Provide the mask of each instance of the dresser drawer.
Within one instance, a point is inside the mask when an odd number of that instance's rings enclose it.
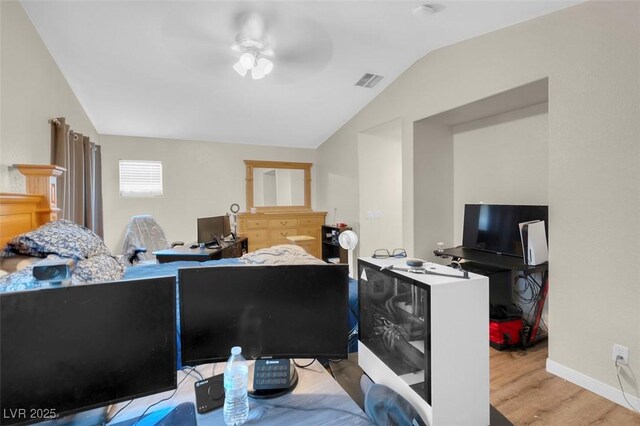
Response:
[[[283,229],[296,228],[298,225],[298,220],[294,218],[285,218],[281,219],[269,219],[268,224],[269,228],[274,229]],[[290,234],[293,235],[295,234]]]
[[[317,248],[317,243],[314,241],[306,241],[302,242],[297,242],[296,245],[299,246],[304,249],[307,253],[317,257],[317,251],[316,246]]]
[[[268,220],[266,219],[247,219],[246,221],[246,225],[247,229],[255,229],[266,228],[268,225]]]
[[[266,242],[268,239],[268,233],[266,229],[252,229],[254,230],[249,230],[243,235],[247,237],[249,243],[256,242]]]
[[[318,226],[319,228],[320,224],[317,217],[313,217],[309,218],[304,217],[306,218],[299,218],[298,221],[298,225],[302,227],[305,226],[303,227],[311,226],[309,227]]]
[[[298,230],[298,235],[303,235],[313,237],[317,239],[320,239],[320,228],[318,227],[299,227]]]
[[[253,252],[259,249],[271,247],[271,243],[270,245],[267,241],[263,241],[259,242],[257,241],[251,242],[249,239],[249,243],[248,248],[249,252]]]
[[[296,228],[286,228],[288,229],[269,230],[269,242],[273,244],[291,244],[286,238],[292,236],[298,235]]]

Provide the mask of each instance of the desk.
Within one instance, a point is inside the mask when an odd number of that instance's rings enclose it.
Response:
[[[204,261],[238,257],[247,252],[247,237],[239,237],[233,242],[225,242],[223,247],[212,249],[202,248],[204,249],[197,248],[191,249],[188,247],[175,247],[171,249],[167,249],[153,252],[159,263],[165,263],[177,261]]]
[[[249,416],[246,425],[294,425],[298,424],[323,426],[362,425],[372,425],[366,415],[322,366],[316,360],[309,368],[296,368],[299,375],[299,382],[292,392],[278,398],[259,400],[249,399]],[[195,372],[186,377],[185,371],[178,371],[178,383],[185,378],[180,385],[174,397],[153,407],[148,411],[153,411],[175,406],[185,402],[195,402],[194,384],[197,380]],[[173,390],[135,400],[114,419],[115,423],[140,416],[148,406],[170,396]],[[197,425],[225,426],[222,407],[202,415],[196,413]],[[197,370],[206,378],[223,372],[225,363],[198,365]],[[128,402],[122,402],[110,408],[110,415],[114,414]]]

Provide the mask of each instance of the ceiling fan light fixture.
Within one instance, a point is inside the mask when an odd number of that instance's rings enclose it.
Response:
[[[259,58],[261,59],[258,59],[256,67],[261,69],[264,74],[267,75],[273,70],[273,62],[268,59],[264,58]]]
[[[257,66],[256,66],[251,69],[251,75],[254,80],[258,80],[264,78],[266,75],[264,71],[261,67]]]
[[[233,69],[241,76],[243,77],[246,76],[248,69],[243,66],[240,60],[233,65]]]
[[[254,66],[256,62],[256,56],[252,53],[249,52],[242,54],[239,59],[239,63],[247,70],[252,69]]]

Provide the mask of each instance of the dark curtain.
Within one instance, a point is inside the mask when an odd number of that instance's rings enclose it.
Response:
[[[90,229],[103,238],[103,219],[101,165],[101,157],[100,146],[90,141],[89,137],[73,131],[63,118],[58,118],[50,121],[52,126],[52,141],[51,150],[52,164],[66,168],[67,172],[58,179],[58,202],[62,214],[62,218],[67,219]]]

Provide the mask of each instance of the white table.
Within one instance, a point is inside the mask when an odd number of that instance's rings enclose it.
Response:
[[[299,377],[298,384],[292,392],[276,398],[257,400],[249,398],[249,418],[246,424],[253,425],[316,425],[320,426],[371,425],[366,415],[325,369],[319,362],[315,361],[312,365],[306,368],[296,367]],[[195,372],[185,378],[186,370],[178,371],[178,383],[182,382],[173,398],[152,407],[147,413],[169,407],[174,407],[183,402],[195,402],[194,384],[199,378]],[[168,391],[135,400],[114,418],[115,423],[140,416],[148,406],[171,395],[174,391]],[[202,415],[196,413],[197,425],[217,425],[224,426],[222,407]],[[223,372],[225,363],[198,365],[197,370],[206,378]],[[110,417],[126,404],[124,401],[110,408]],[[308,364],[308,360],[299,360],[297,364],[304,365]]]

